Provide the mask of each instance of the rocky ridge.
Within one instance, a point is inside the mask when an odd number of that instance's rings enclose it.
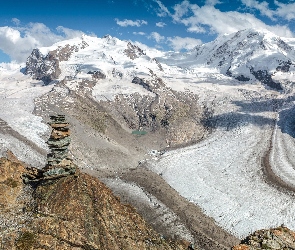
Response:
[[[111,191],[96,178],[90,176],[77,171],[75,175],[60,176],[60,178],[47,180],[43,179],[33,185],[23,183],[22,175],[32,174],[32,169],[27,168],[17,161],[1,158],[0,163],[1,179],[0,188],[6,192],[1,192],[0,197],[1,208],[0,212],[1,228],[0,237],[1,249],[21,249],[25,250],[54,248],[55,249],[122,249],[190,249],[190,243],[183,241],[172,241],[164,239],[151,228],[146,223],[131,206],[121,204],[118,198],[113,196]]]
[[[53,80],[57,79],[61,73],[60,62],[68,60],[73,53],[78,51],[87,47],[88,45],[84,40],[80,44],[76,45],[72,45],[72,46],[68,44],[64,46],[60,46],[56,49],[51,51],[46,55],[44,56],[39,49],[34,49],[31,54],[28,58],[26,62],[25,74],[31,75],[34,79],[38,80],[42,80],[45,84],[49,84]]]
[[[14,157],[12,153],[8,152],[7,158],[0,159],[0,239],[1,249],[19,249],[23,250],[40,249],[72,249],[162,249],[197,249],[189,242],[182,240],[172,241],[158,234],[137,214],[135,209],[129,205],[121,203],[119,198],[114,196],[110,190],[96,178],[82,173],[78,169],[74,175],[61,175],[54,179],[38,178],[39,170],[25,165]],[[233,246],[232,250],[249,250],[272,249],[282,250],[295,249],[295,233],[283,226],[268,230],[260,230],[255,232],[242,241],[240,245]],[[29,174],[35,176],[40,180],[33,185],[23,182],[23,177]]]
[[[259,230],[250,235],[243,240],[241,244],[233,247],[232,250],[259,250],[263,249],[284,250],[288,250],[295,249],[295,233],[287,228],[287,227],[282,226],[277,228],[269,229]]]
[[[138,46],[131,44],[133,43],[128,42],[127,47],[128,48],[124,50],[124,52],[130,59],[134,60],[134,59],[139,57],[143,55],[146,55],[142,49],[141,50]]]
[[[22,175],[27,172],[34,175],[32,169],[24,167],[26,166],[17,160],[11,152],[7,152],[7,158],[0,158],[0,228],[0,249],[15,249],[15,240],[26,226],[30,224],[32,220],[32,211],[29,209],[33,206],[34,200],[32,196],[33,189],[29,185],[24,185],[22,179]]]

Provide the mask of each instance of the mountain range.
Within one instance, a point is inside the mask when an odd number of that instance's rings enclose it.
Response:
[[[282,91],[284,83],[279,82],[286,77],[282,74],[290,71],[294,71],[294,61],[295,57],[293,43],[288,44],[289,38],[286,42],[281,38],[269,32],[252,30],[243,30],[236,33],[220,37],[212,42],[197,46],[192,50],[186,53],[164,52],[148,49],[145,51],[129,42],[125,41],[121,41],[108,35],[102,38],[98,38],[86,36],[68,41],[58,43],[49,48],[34,49],[27,61],[25,74],[31,74],[33,78],[43,80],[45,84],[55,79],[62,79],[65,77],[81,77],[95,72],[99,72],[103,75],[127,78],[149,74],[148,68],[156,72],[170,73],[173,69],[177,70],[179,74],[188,70],[192,70],[201,66],[215,69],[221,74],[232,77],[240,81],[252,82],[258,80],[267,85]],[[116,72],[112,72],[115,67]]]

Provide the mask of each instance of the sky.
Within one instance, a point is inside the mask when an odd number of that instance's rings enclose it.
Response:
[[[200,44],[212,41],[218,36],[231,33],[250,28],[268,30],[281,37],[295,38],[295,0],[272,0],[268,1],[256,0],[82,0],[52,0],[48,1],[32,0],[11,0],[0,2],[0,63],[13,61],[24,62],[34,48],[52,45],[56,42],[76,37],[83,34],[100,37],[108,34],[123,40],[128,40],[166,51],[170,50],[179,51],[189,50]]]

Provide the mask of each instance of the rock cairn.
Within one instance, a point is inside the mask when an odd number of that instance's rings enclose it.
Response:
[[[65,120],[65,115],[50,115],[51,122],[49,124],[52,128],[51,135],[47,142],[48,145],[51,151],[47,156],[47,163],[43,170],[44,171],[43,176],[63,175],[74,174],[76,171],[76,166],[72,163],[72,159],[68,157],[68,149],[71,140],[70,137],[69,123]]]

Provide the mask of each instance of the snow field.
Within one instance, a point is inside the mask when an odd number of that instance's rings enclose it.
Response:
[[[269,110],[261,111],[261,106],[246,99],[257,95],[256,87],[251,85],[253,92],[247,87],[242,91],[235,87],[225,86],[216,86],[217,93],[213,91],[211,84],[202,83],[199,89],[200,96],[215,96],[217,121],[217,129],[205,140],[193,146],[168,152],[163,155],[161,159],[150,163],[150,168],[159,174],[175,189],[184,197],[201,207],[207,215],[214,218],[219,225],[240,238],[244,238],[250,233],[258,229],[274,227],[283,224],[295,230],[295,205],[293,196],[282,192],[265,182],[262,170],[262,159],[269,147],[272,139],[273,121],[275,114]],[[250,101],[251,105],[243,107],[235,107],[234,101]],[[286,146],[278,146],[280,150],[284,150]],[[294,139],[286,141],[294,143]],[[209,87],[211,94],[207,95]],[[292,148],[286,154],[291,154]],[[263,101],[263,95],[260,100]]]
[[[295,147],[294,133],[295,125],[294,117],[295,111],[293,107],[289,108],[281,111],[279,117],[278,115],[279,120],[275,127],[273,137],[272,148],[270,156],[270,160],[273,172],[282,179],[285,183],[294,188],[295,188],[295,157],[294,153]]]

